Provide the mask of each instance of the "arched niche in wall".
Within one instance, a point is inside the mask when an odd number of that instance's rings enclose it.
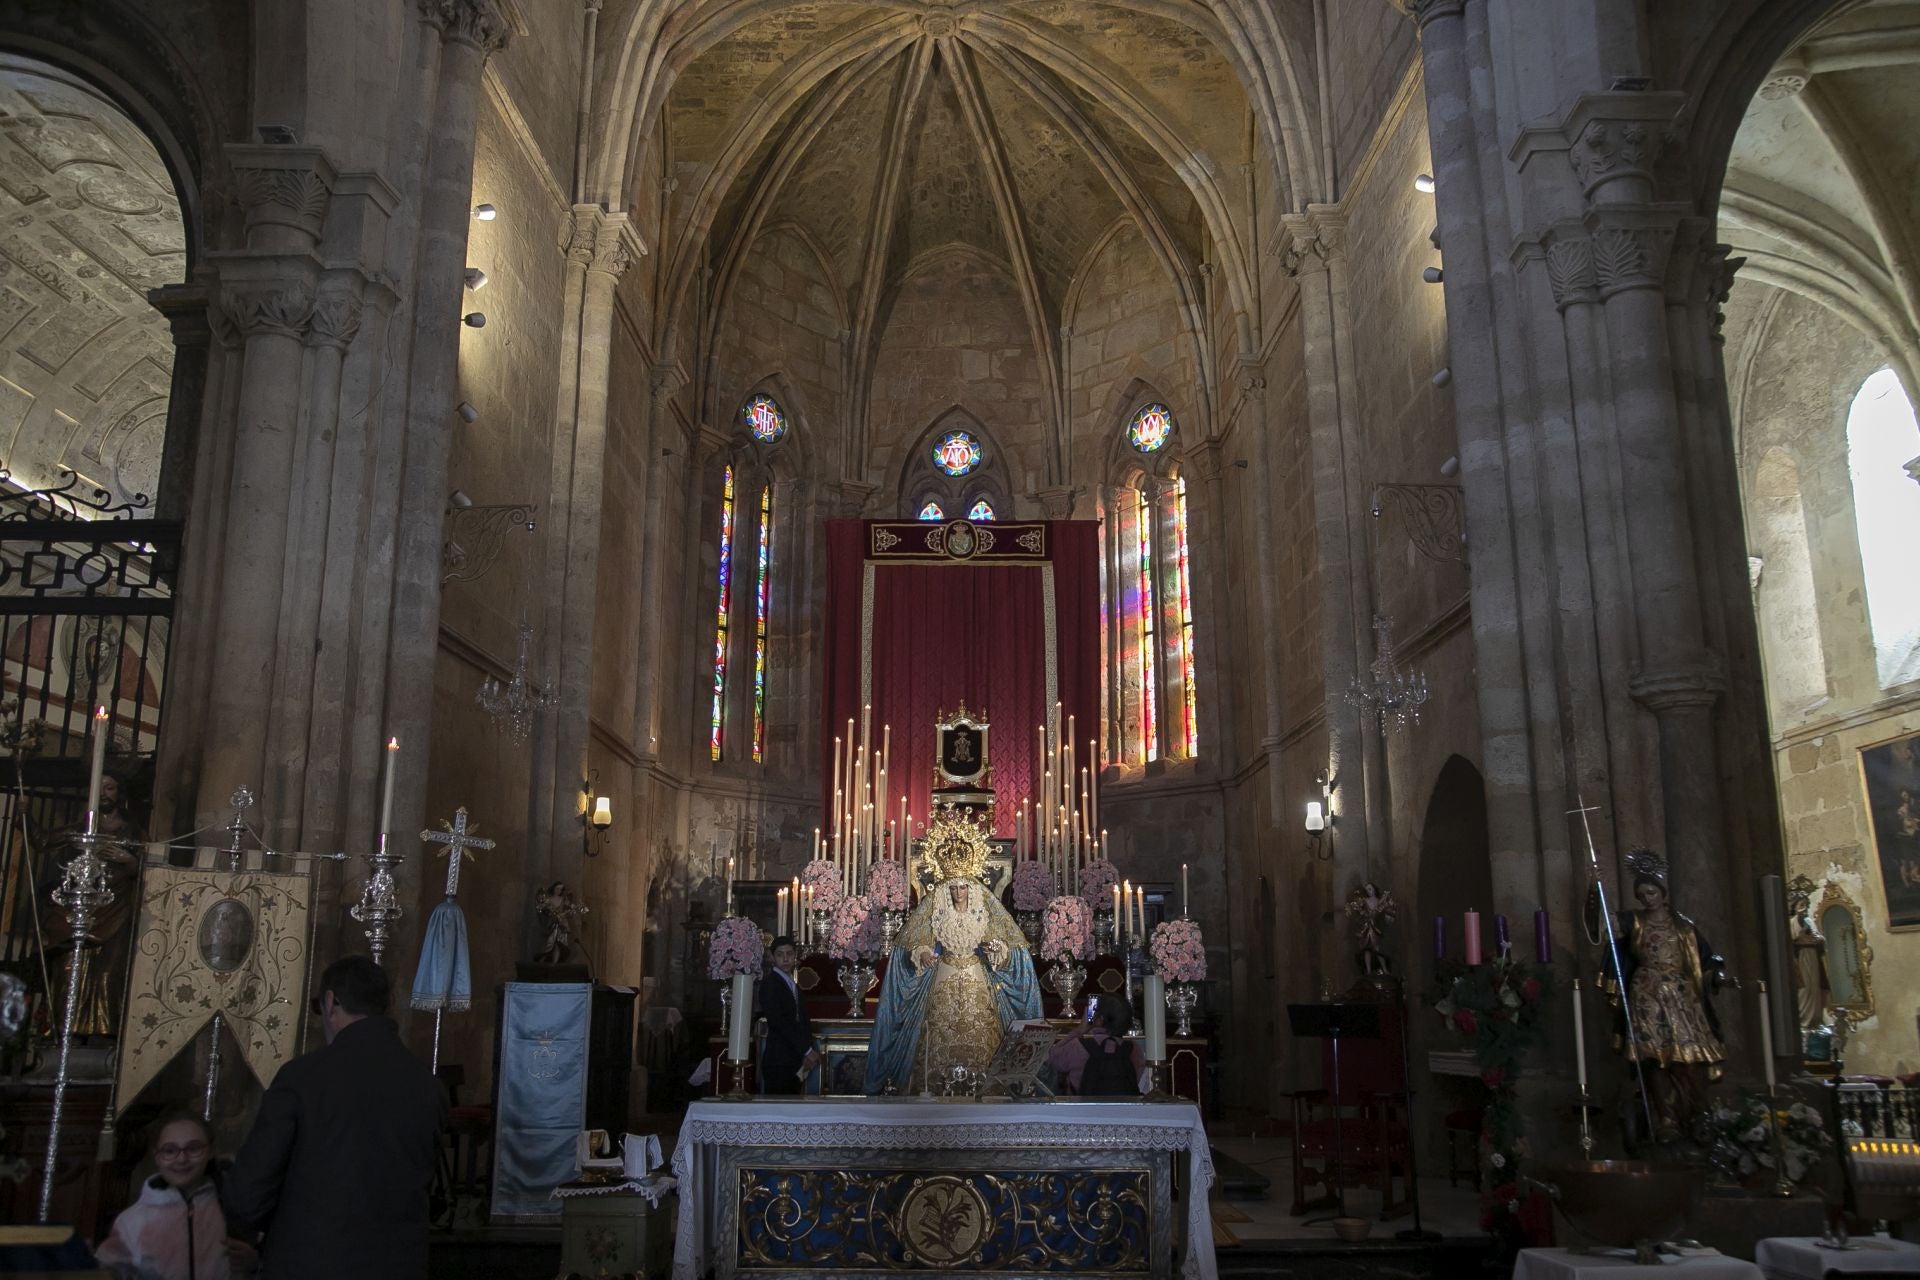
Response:
[[[897,489],[900,519],[1011,518],[1012,493],[1006,456],[987,428],[970,412],[956,404],[940,414],[917,436],[903,463]],[[977,505],[985,502],[992,515],[976,514]]]

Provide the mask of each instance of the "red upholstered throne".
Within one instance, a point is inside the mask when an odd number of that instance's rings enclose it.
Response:
[[[1410,1163],[1400,1008],[1387,994],[1360,983],[1341,1002],[1378,1001],[1381,1033],[1378,1038],[1343,1037],[1339,1042],[1338,1094],[1335,1090],[1333,1041],[1321,1039],[1321,1088],[1293,1092],[1293,1215],[1337,1205],[1336,1188],[1372,1187],[1381,1194],[1381,1220],[1390,1220],[1409,1211]],[[1336,1151],[1336,1111],[1338,1115],[1339,1147]]]

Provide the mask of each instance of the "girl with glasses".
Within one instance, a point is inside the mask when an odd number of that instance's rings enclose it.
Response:
[[[237,1280],[251,1273],[255,1254],[250,1246],[229,1238],[211,1166],[212,1134],[201,1118],[179,1112],[160,1123],[155,1141],[157,1173],[142,1185],[138,1200],[117,1216],[109,1234],[96,1251],[99,1262],[121,1280]]]

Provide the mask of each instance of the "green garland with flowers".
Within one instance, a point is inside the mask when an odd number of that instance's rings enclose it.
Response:
[[[1471,967],[1455,961],[1441,961],[1428,1003],[1465,1040],[1489,1094],[1479,1142],[1483,1170],[1481,1227],[1498,1236],[1519,1243],[1526,1230],[1521,1222],[1520,1162],[1529,1153],[1517,1101],[1516,1081],[1526,1055],[1543,1042],[1552,978],[1551,966],[1521,962],[1508,955]]]

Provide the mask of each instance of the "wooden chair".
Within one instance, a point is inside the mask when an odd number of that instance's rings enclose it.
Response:
[[[1333,1042],[1322,1041],[1322,1088],[1291,1092],[1293,1115],[1293,1170],[1294,1198],[1290,1212],[1296,1216],[1337,1205],[1339,1188],[1372,1187],[1381,1195],[1380,1220],[1389,1220],[1410,1211],[1409,1122],[1405,1103],[1401,1020],[1397,1005],[1363,985],[1342,999],[1381,999],[1381,1036],[1376,1039],[1342,1038],[1339,1047],[1338,1095],[1334,1094]],[[1322,1193],[1309,1200],[1309,1189]]]

